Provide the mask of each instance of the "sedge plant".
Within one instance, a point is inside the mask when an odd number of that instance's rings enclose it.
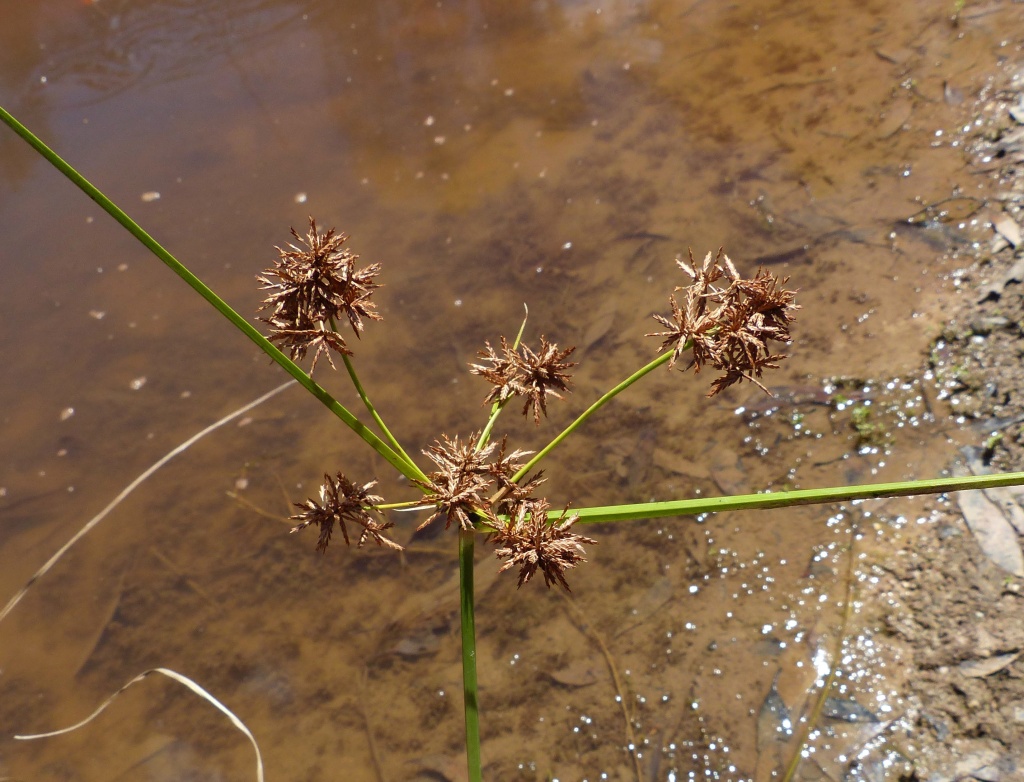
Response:
[[[572,347],[563,348],[541,336],[533,348],[522,340],[526,320],[511,342],[503,335],[495,346],[487,341],[468,370],[490,385],[484,398],[491,412],[480,430],[462,435],[442,433],[422,454],[426,460],[418,463],[386,424],[358,378],[346,325],[357,339],[369,322],[382,320],[371,297],[379,288],[380,263],[357,268],[358,257],[346,248],[347,235],[319,227],[311,217],[304,236],[292,229],[293,242],[278,250],[278,259],[257,278],[265,294],[259,319],[271,329],[268,339],[223,301],[107,197],[0,106],[0,118],[311,393],[382,458],[406,478],[412,496],[393,503],[374,493],[376,480],[361,482],[340,471],[326,472],[317,496],[298,504],[293,533],[315,526],[318,533],[316,548],[324,553],[338,532],[346,544],[370,542],[397,551],[403,547],[390,536],[389,510],[418,509],[428,514],[418,527],[442,526],[458,535],[463,683],[467,764],[471,782],[482,779],[474,606],[473,562],[476,542],[482,534],[493,547],[501,571],[516,570],[520,588],[540,574],[547,586],[570,590],[566,573],[586,562],[586,548],[598,541],[579,532],[587,524],[966,490],[1024,484],[1024,473],[946,478],[660,502],[569,509],[568,503],[554,503],[540,490],[547,480],[537,465],[609,401],[660,367],[716,370],[709,397],[736,383],[751,382],[768,392],[761,378],[785,358],[775,347],[791,342],[790,326],[798,306],[786,281],[763,269],[745,279],[723,251],[676,261],[685,283],[668,296],[669,314],[654,316],[661,330],[646,335],[660,340],[655,358],[600,396],[568,426],[536,453],[510,448],[507,437],[495,438],[494,428],[505,407],[513,405],[539,425],[550,401],[562,399],[571,389]],[[339,357],[377,431],[343,406],[311,378],[322,357],[332,368]],[[312,355],[308,374],[296,363]]]

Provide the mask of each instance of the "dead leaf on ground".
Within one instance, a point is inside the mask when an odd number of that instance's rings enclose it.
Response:
[[[1024,556],[1019,545],[1017,533],[998,506],[986,497],[983,491],[961,491],[958,495],[958,502],[966,522],[983,553],[994,563],[1004,570],[1016,576],[1024,576]]]
[[[985,677],[1006,668],[1019,658],[1022,653],[1018,651],[982,659],[970,660],[959,663],[958,668],[964,676],[975,678]]]

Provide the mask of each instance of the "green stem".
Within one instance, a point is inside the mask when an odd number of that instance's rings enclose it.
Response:
[[[465,719],[465,731],[469,782],[481,782],[482,778],[475,634],[474,591],[474,560],[475,532],[459,529],[460,596],[463,684]]]
[[[343,354],[342,358],[351,380],[360,398],[392,449],[405,460],[409,467],[413,469],[421,481],[428,481],[427,477],[418,466],[408,455],[390,431],[366,394],[348,355]],[[332,328],[335,326],[332,321]]]
[[[459,530],[460,606],[466,751],[468,770],[468,782],[482,782],[482,769],[480,739],[478,691],[476,656],[474,565],[475,529]],[[494,425],[506,402],[494,401],[488,420],[476,444],[477,452],[487,445]],[[517,348],[521,339],[527,318],[524,317],[513,346]]]
[[[673,351],[667,351],[645,366],[628,377],[603,395],[589,407],[566,428],[542,449],[513,476],[511,480],[516,483],[529,473],[537,463],[556,447],[569,435],[585,422],[587,418],[602,407],[615,396],[661,365],[667,363],[673,356]]]
[[[492,429],[501,411],[509,400],[506,399],[505,402],[501,402],[495,401],[492,406],[491,414],[477,442],[475,450],[479,450],[486,446],[489,440]]]
[[[955,491],[1024,485],[1024,471],[994,475],[956,477],[789,491],[663,502],[583,508],[576,511],[582,523],[599,523],[751,509],[763,509],[912,495],[944,493]],[[549,511],[549,518],[557,517],[561,512]]]
[[[419,470],[402,458],[267,339],[175,258],[107,197],[1,106],[0,119],[119,223],[160,260],[180,277],[271,358],[288,372],[301,385],[322,403],[400,472],[411,479],[419,478]]]

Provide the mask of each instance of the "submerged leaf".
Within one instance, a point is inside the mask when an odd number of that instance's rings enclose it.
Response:
[[[831,719],[854,723],[873,723],[881,721],[876,715],[852,699],[844,699],[829,697],[823,703],[822,716]]]
[[[757,745],[760,752],[773,742],[786,742],[793,734],[793,724],[789,710],[779,693],[777,687],[779,673],[776,674],[760,709],[757,722]]]

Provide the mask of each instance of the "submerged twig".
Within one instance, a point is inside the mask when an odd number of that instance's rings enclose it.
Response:
[[[288,517],[275,514],[264,509],[234,491],[228,491],[224,493],[237,503],[248,510],[260,516],[288,525],[289,527],[294,526]]]
[[[579,631],[588,637],[599,647],[611,675],[621,709],[625,727],[625,735],[637,782],[642,782],[642,773],[637,755],[637,743],[633,728],[633,722],[628,705],[627,692],[618,673],[618,668],[614,658],[601,636],[590,625],[582,611],[568,594],[559,592],[567,612]]]
[[[370,695],[367,691],[366,683],[369,677],[368,668],[364,667],[361,673],[359,681],[359,690],[358,709],[361,715],[371,758],[378,782],[387,782],[380,756],[376,744],[366,705],[369,701]]]
[[[45,563],[8,602],[0,612],[0,623],[4,620],[38,579],[44,575],[80,540],[98,524],[141,484],[172,459],[186,450],[205,436],[266,401],[295,383],[294,379],[285,383],[245,405],[207,427],[173,449],[141,474],[119,493],[110,503],[88,522]]]
[[[234,713],[205,689],[188,677],[167,668],[154,668],[146,670],[129,681],[108,697],[89,716],[77,723],[68,727],[40,734],[25,734],[12,736],[17,740],[35,740],[62,735],[72,732],[86,725],[98,716],[122,693],[133,685],[155,673],[165,676],[183,685],[225,714],[236,728],[246,736],[252,745],[256,755],[256,774],[257,782],[264,782],[264,771],[261,753],[253,733]]]
[[[802,754],[811,733],[815,728],[821,716],[826,701],[835,681],[838,662],[841,658],[843,645],[852,613],[852,607],[855,588],[854,583],[854,563],[856,559],[855,550],[857,527],[854,522],[851,526],[851,537],[847,564],[845,604],[842,619],[836,635],[836,639],[828,674],[816,699],[810,715],[802,728],[792,757],[781,782],[791,782],[800,764]]]
[[[156,546],[152,546],[150,550],[154,557],[166,567],[169,571],[182,580],[184,584],[210,604],[213,609],[218,613],[222,612],[221,606],[192,578],[184,572],[168,557],[159,550]]]

